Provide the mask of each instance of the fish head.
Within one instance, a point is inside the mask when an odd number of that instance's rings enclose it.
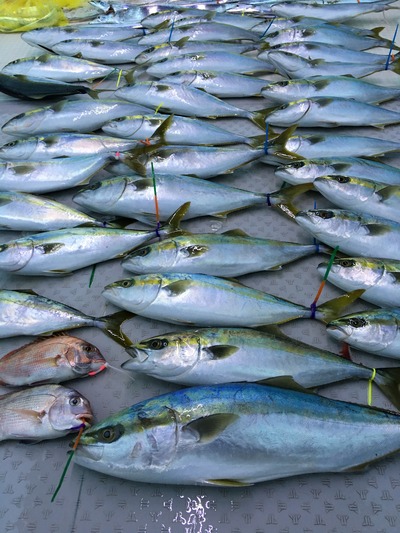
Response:
[[[179,332],[177,333],[170,333],[157,336],[144,340],[126,349],[131,359],[122,364],[122,368],[129,370],[147,373],[154,376],[162,379],[178,377],[191,369],[199,359],[201,348],[201,342],[199,336],[194,332]]]
[[[158,476],[162,468],[167,466],[173,459],[176,452],[179,414],[159,398],[155,398],[149,401],[139,403],[108,418],[88,429],[82,434],[73,459],[79,464],[95,470],[113,475],[146,481],[151,479],[152,471]]]
[[[176,240],[172,238],[170,239],[166,239],[138,249],[129,254],[122,262],[123,267],[135,273],[149,273],[157,271],[168,271],[177,265],[180,253],[180,248]]]
[[[329,198],[334,198],[342,203],[345,202],[345,205],[351,207],[355,199],[359,202],[366,202],[370,200],[374,193],[376,188],[375,184],[371,181],[365,180],[355,177],[344,176],[339,174],[335,175],[330,175],[320,176],[313,181],[315,188],[325,196]]]
[[[150,46],[139,54],[135,59],[135,63],[141,65],[150,62],[150,63],[156,60],[156,55],[160,55],[160,50],[163,49],[167,52],[165,56],[168,56],[168,43],[163,43],[159,45]],[[157,58],[161,60],[161,57]]]
[[[310,100],[306,99],[301,99],[284,104],[272,110],[267,119],[270,122],[274,124],[288,125],[297,124],[306,114],[309,110],[311,105]]]
[[[347,315],[332,321],[327,324],[327,331],[329,335],[340,341],[345,342],[359,349],[371,352],[378,351],[391,345],[397,336],[398,328],[398,323],[394,314],[389,311],[381,310],[375,311],[368,311]]]
[[[342,280],[351,284],[351,287],[363,289],[367,289],[376,285],[385,273],[385,268],[382,262],[360,257],[355,258],[347,257],[343,258],[335,259],[331,266],[328,277],[329,280],[334,282]],[[324,276],[329,264],[327,261],[319,264],[317,268],[319,273]]]
[[[136,116],[125,116],[119,117],[109,122],[102,127],[102,130],[107,134],[113,135],[119,137],[133,137],[141,128],[145,119],[144,115],[138,115]]]
[[[83,424],[89,424],[93,418],[92,410],[88,400],[74,389],[59,386],[59,390],[54,393],[53,400],[48,411],[48,415],[49,421],[54,430],[61,431],[66,431],[78,428]]]
[[[0,158],[5,159],[16,160],[20,160],[28,160],[35,151],[38,143],[36,139],[31,139],[23,139],[11,141],[5,144],[0,147]],[[30,162],[26,161],[26,165]]]
[[[38,131],[40,131],[40,125],[47,116],[52,112],[47,108],[39,108],[16,115],[5,123],[2,127],[2,131],[7,134],[14,135],[20,135],[33,134]]]
[[[112,303],[118,306],[131,311],[135,313],[139,313],[144,310],[155,301],[163,285],[163,279],[161,275],[155,274],[135,276],[133,278],[117,281],[106,286],[102,293],[105,298]]]
[[[338,245],[343,237],[350,237],[357,226],[357,221],[353,221],[352,217],[348,218],[338,210],[332,209],[318,209],[316,210],[300,211],[295,216],[295,220],[300,226],[309,231],[314,235],[318,237],[324,242],[324,237],[328,236],[330,237],[339,239]]]
[[[319,176],[327,174],[327,164],[323,163],[315,162],[311,160],[302,160],[277,167],[275,174],[284,180],[292,184],[305,183],[313,182]]]
[[[74,202],[84,207],[95,210],[97,207],[99,211],[111,209],[120,199],[126,190],[129,180],[128,178],[122,178],[116,177],[116,178],[108,180],[99,181],[78,191],[79,192],[72,197]]]
[[[268,51],[266,59],[272,63],[276,68],[278,72],[285,76],[290,76],[295,75],[296,71],[303,67],[307,65],[307,61],[303,58],[293,53],[287,51],[283,51],[274,49],[270,49],[270,51]]]
[[[33,242],[29,239],[19,241],[21,240],[16,240],[0,245],[0,270],[4,270],[12,272],[16,272],[23,268],[30,260],[34,252],[34,247]]]
[[[84,377],[88,375],[94,375],[105,369],[107,364],[105,359],[96,346],[82,339],[69,336],[65,336],[62,340],[64,345],[65,352],[65,356],[74,373],[81,377]]]

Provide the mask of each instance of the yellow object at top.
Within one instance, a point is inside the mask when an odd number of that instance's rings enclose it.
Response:
[[[39,1],[35,0],[0,0],[0,32],[23,32],[46,26],[58,26],[67,24],[68,20],[64,14],[62,8],[71,9],[76,8],[86,3],[86,0],[43,0]]]

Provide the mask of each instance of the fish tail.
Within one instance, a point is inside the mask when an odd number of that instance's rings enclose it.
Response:
[[[122,323],[127,320],[137,315],[127,311],[120,311],[115,313],[114,313],[97,319],[98,325],[104,332],[107,335],[123,347],[127,347],[133,344],[131,340],[124,334],[121,328]]]
[[[400,409],[400,368],[385,368],[377,369],[375,377],[373,381],[378,387],[381,391],[393,404],[397,409]]]
[[[166,222],[161,228],[161,231],[166,233],[168,236],[172,236],[181,234],[186,233],[180,228],[180,223],[190,207],[190,202],[186,202],[179,207],[169,218]]]
[[[269,137],[267,143],[267,151],[271,148],[271,153],[276,156],[281,157],[287,160],[294,160],[305,159],[297,154],[286,149],[286,145],[291,136],[293,135],[298,125],[292,125],[279,134],[278,134],[271,129],[273,128],[269,128]],[[268,154],[266,154],[266,159],[268,158]]]
[[[400,75],[400,58],[397,58],[396,60],[391,63],[390,63],[388,68],[389,68],[394,72],[399,75]]]
[[[258,111],[250,113],[249,117],[252,122],[259,127],[264,130],[265,130],[266,126],[266,120],[268,116],[268,115],[277,110],[280,106],[274,106],[269,108],[268,108]]]
[[[299,210],[292,202],[293,199],[300,195],[314,188],[312,183],[305,183],[303,184],[296,185],[284,188],[270,195],[270,202],[292,218],[297,214]]]
[[[315,317],[325,323],[327,323],[337,318],[342,315],[344,310],[364,293],[364,290],[360,289],[361,290],[355,290],[333,299],[326,302],[320,306],[317,307]]]

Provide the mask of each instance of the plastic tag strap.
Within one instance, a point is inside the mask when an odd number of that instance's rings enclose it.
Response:
[[[373,368],[371,377],[368,382],[368,405],[371,406],[372,404],[372,384],[376,376],[376,370],[377,369]]]
[[[335,258],[336,254],[340,247],[336,246],[333,251],[330,258],[327,268],[322,281],[313,302],[312,303],[310,307],[311,311],[311,318],[315,319],[316,307],[318,301],[321,295],[327,279]]]
[[[260,39],[264,39],[263,38],[267,33],[274,21],[276,17],[277,16],[273,16],[270,23],[267,27],[263,34],[260,37]]]
[[[78,445],[85,426],[84,422],[80,427],[79,432],[77,436],[73,446],[72,451],[69,452],[69,456],[67,460],[66,464],[61,475],[61,477],[53,495],[51,499],[51,502],[55,502],[54,501],[59,491],[60,490],[68,469],[76,449]]]
[[[175,19],[173,19],[170,32],[168,40],[168,43],[170,43],[172,38],[172,34],[174,29]]]
[[[389,49],[388,56],[386,61],[385,70],[388,70],[389,66],[389,64],[392,54],[399,26],[399,24],[397,24],[395,30],[394,35],[392,40],[391,45]]]
[[[272,206],[271,201],[271,195],[272,194],[268,193],[267,192],[266,197],[267,206],[271,207]]]
[[[157,193],[156,184],[156,180],[153,163],[151,163],[152,176],[153,182],[154,198],[155,204],[156,224],[156,229],[155,231],[157,236],[161,241],[161,236],[159,232],[160,226],[160,221],[159,210]]]
[[[89,289],[92,285],[95,273],[96,267],[98,265],[94,264],[92,269],[89,282]]]

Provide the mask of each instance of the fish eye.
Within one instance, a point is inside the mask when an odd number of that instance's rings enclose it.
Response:
[[[123,280],[121,283],[121,287],[125,288],[129,288],[130,287],[134,284],[133,280]]]
[[[140,249],[133,253],[132,252],[132,256],[143,257],[147,256],[150,252],[150,248],[149,246]]]
[[[277,82],[274,84],[280,87],[285,87],[289,85],[289,81],[285,80],[287,81],[283,81]]]
[[[101,430],[98,434],[98,440],[101,442],[110,443],[114,442],[120,438],[124,433],[124,428],[122,424],[118,424],[115,426],[109,426]]]
[[[77,406],[81,404],[82,402],[81,398],[79,396],[75,396],[71,398],[70,397],[69,404],[72,406]]]
[[[86,344],[82,346],[83,351],[87,352],[91,352],[92,350],[92,346],[90,344]]]
[[[356,261],[348,259],[342,259],[344,260],[339,260],[338,263],[341,266],[346,268],[348,267],[352,267],[356,265]]]
[[[154,52],[156,48],[153,46],[149,48],[144,52],[150,53]]]
[[[320,211],[315,211],[314,214],[319,217],[323,219],[329,219],[334,217],[334,213],[331,211],[327,211],[324,210]]]
[[[362,318],[352,318],[350,319],[349,320],[349,325],[355,328],[358,328],[366,326],[367,324],[366,320]]]
[[[280,32],[276,31],[274,32],[273,32],[269,34],[268,33],[268,38],[274,38],[280,34],[278,33]]]
[[[126,117],[119,117],[115,119],[115,122],[121,122],[126,120]]]
[[[296,162],[294,163],[293,163],[289,165],[288,164],[288,168],[292,168],[297,169],[302,168],[306,165],[305,164],[304,162]]]
[[[1,244],[0,247],[0,252],[4,252],[3,251],[7,250],[8,246],[7,244]]]
[[[89,187],[88,186],[88,190],[96,190],[100,188],[102,183],[98,182],[94,184]]]
[[[346,183],[350,182],[350,178],[346,176],[334,176],[334,178],[337,182],[342,183]]]
[[[18,141],[13,141],[8,143],[7,143],[3,146],[7,147],[11,147],[16,146]]]
[[[151,348],[156,350],[164,348],[168,346],[168,340],[166,339],[154,339],[150,342],[150,346]]]

